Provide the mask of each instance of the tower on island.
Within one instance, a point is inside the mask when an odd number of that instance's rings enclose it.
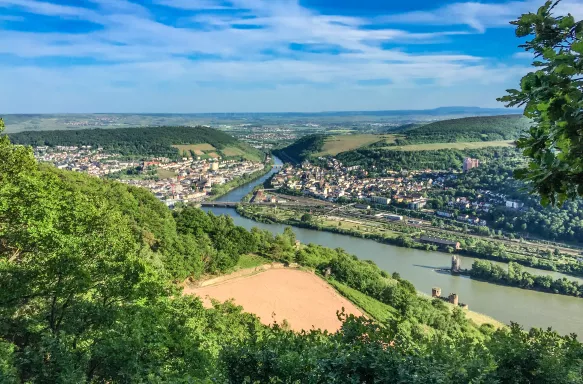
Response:
[[[459,273],[461,268],[461,261],[458,256],[454,255],[453,257],[452,255],[451,266],[451,272],[454,273]]]

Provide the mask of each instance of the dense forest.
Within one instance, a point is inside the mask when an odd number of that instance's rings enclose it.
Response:
[[[274,154],[280,157],[286,162],[299,163],[307,159],[313,154],[321,151],[325,141],[326,135],[316,134],[302,137],[287,147],[274,151]]]
[[[508,263],[508,271],[500,266],[489,261],[475,260],[470,271],[470,275],[474,278],[505,285],[514,286],[526,289],[538,290],[548,292],[569,295],[579,297],[583,297],[583,284],[563,278],[554,280],[551,276],[545,275],[535,275],[523,270],[519,264],[512,262]]]
[[[312,383],[353,382],[436,383],[499,382],[530,383],[535,382],[582,383],[583,346],[572,336],[561,336],[551,330],[525,332],[518,326],[496,330],[489,326],[476,327],[459,308],[452,311],[440,300],[430,300],[417,295],[413,286],[395,274],[391,276],[374,265],[337,250],[310,245],[296,250],[294,233],[289,229],[276,236],[258,229],[248,231],[234,225],[232,219],[188,207],[171,212],[148,191],[36,164],[29,148],[11,145],[6,135],[0,140],[0,215],[0,378],[2,383],[159,382],[207,382],[222,383],[261,382]],[[295,262],[318,271],[329,268],[334,279],[395,308],[392,317],[383,323],[370,319],[347,317],[340,332],[332,335],[315,330],[298,334],[276,325],[269,328],[231,303],[217,304],[206,310],[198,298],[181,295],[178,282],[207,273],[226,273],[248,252],[283,262]]]
[[[518,139],[529,127],[531,123],[530,120],[520,115],[505,115],[501,116],[487,116],[471,117],[439,121],[404,131],[405,137],[397,139],[396,145],[431,143],[462,142],[510,140]]]
[[[499,158],[507,157],[517,152],[514,148],[495,147],[491,148],[460,150],[453,149],[439,150],[413,151],[398,151],[383,149],[369,149],[365,148],[341,153],[335,157],[346,166],[359,165],[374,175],[380,173],[385,169],[397,171],[404,170],[418,170],[422,169],[445,170],[461,170],[463,166],[463,158],[468,157],[476,158],[484,161]]]
[[[180,155],[178,150],[171,145],[208,143],[220,150],[230,146],[235,146],[250,152],[256,152],[256,150],[221,131],[203,126],[195,127],[154,127],[107,129],[62,130],[48,131],[32,131],[10,134],[10,139],[16,144],[36,146],[76,146],[87,145],[95,147],[101,147],[108,151],[119,153],[123,155],[154,156],[176,157]]]

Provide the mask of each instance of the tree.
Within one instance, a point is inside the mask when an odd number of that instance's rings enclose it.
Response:
[[[532,182],[532,190],[540,195],[542,204],[560,204],[569,198],[583,195],[583,95],[583,21],[575,21],[572,15],[562,16],[554,16],[552,11],[560,1],[548,1],[534,13],[525,14],[511,24],[516,25],[516,35],[521,38],[528,37],[533,38],[521,45],[525,50],[534,54],[535,60],[532,65],[537,69],[523,77],[520,84],[520,90],[510,89],[507,95],[498,99],[506,103],[508,107],[525,106],[524,114],[535,122],[525,137],[518,140],[518,146],[529,159],[528,167],[515,171],[515,177]]]
[[[306,213],[301,216],[301,221],[307,223],[311,222],[313,220],[313,216],[311,214],[307,213]]]

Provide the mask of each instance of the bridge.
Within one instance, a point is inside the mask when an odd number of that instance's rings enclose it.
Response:
[[[216,202],[211,201],[207,202],[203,202],[201,203],[201,207],[212,207],[231,208],[236,208],[236,206],[241,203],[239,202]]]

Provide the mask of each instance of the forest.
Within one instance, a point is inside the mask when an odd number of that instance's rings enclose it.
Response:
[[[520,115],[503,115],[501,116],[487,116],[471,117],[438,121],[423,126],[410,129],[404,131],[405,137],[397,138],[396,145],[420,144],[429,143],[465,142],[484,141],[516,140],[528,129],[531,123],[530,120]]]
[[[236,146],[247,151],[257,151],[222,131],[202,126],[192,127],[151,127],[107,129],[58,130],[52,131],[29,131],[10,134],[10,139],[16,144],[36,146],[77,146],[88,145],[94,147],[101,147],[107,151],[121,154],[125,156],[161,156],[175,158],[180,155],[178,150],[171,145],[208,143],[220,150],[228,146]]]
[[[516,180],[513,176],[514,169],[522,164],[521,159],[511,156],[494,159],[456,178],[447,180],[446,186],[452,188],[454,192],[452,197],[466,196],[475,199],[480,195],[480,190],[486,190],[506,195],[508,200],[514,200],[524,203],[525,207],[519,210],[509,209],[504,206],[495,206],[486,213],[479,213],[480,217],[486,220],[493,229],[500,229],[508,233],[512,233],[550,240],[577,243],[583,242],[583,199],[579,198],[567,201],[560,206],[544,207],[540,202],[539,198],[528,193],[527,185],[524,181]]]
[[[583,285],[565,278],[557,279],[553,280],[552,276],[544,275],[535,275],[523,270],[519,264],[510,261],[507,270],[498,265],[488,261],[475,260],[470,271],[470,277],[494,283],[547,292],[568,295],[578,297],[583,297]]]
[[[385,149],[372,149],[366,148],[340,153],[335,157],[346,166],[359,165],[370,172],[371,177],[380,173],[386,169],[395,171],[428,169],[439,170],[461,170],[463,166],[463,159],[466,157],[476,158],[483,161],[497,158],[506,157],[516,153],[516,149],[510,148],[499,147],[462,150],[453,149],[418,151],[397,151]]]
[[[280,149],[274,151],[274,154],[289,162],[295,163],[299,163],[309,158],[312,154],[320,151],[323,147],[325,141],[326,135],[316,134],[302,137],[287,147]]]
[[[486,325],[478,327],[466,319],[462,309],[451,310],[441,301],[418,297],[413,286],[396,275],[389,275],[370,262],[361,261],[343,251],[309,245],[296,251],[294,234],[289,228],[277,236],[257,229],[249,231],[235,225],[229,217],[212,215],[188,206],[172,212],[145,190],[37,164],[29,147],[13,146],[5,134],[0,140],[0,200],[0,377],[3,383],[160,382],[257,383],[261,382],[312,383],[347,382],[441,383],[496,382],[530,383],[535,382],[582,383],[583,345],[573,336],[562,336],[551,330],[523,330],[517,325],[496,330]],[[256,317],[227,302],[206,310],[198,298],[181,295],[179,282],[202,275],[229,272],[243,254],[251,253],[285,262],[295,262],[317,271],[330,268],[333,278],[396,309],[394,317],[381,323],[373,319],[345,317],[342,329],[334,335],[314,330],[296,334],[278,325],[262,326]]]

